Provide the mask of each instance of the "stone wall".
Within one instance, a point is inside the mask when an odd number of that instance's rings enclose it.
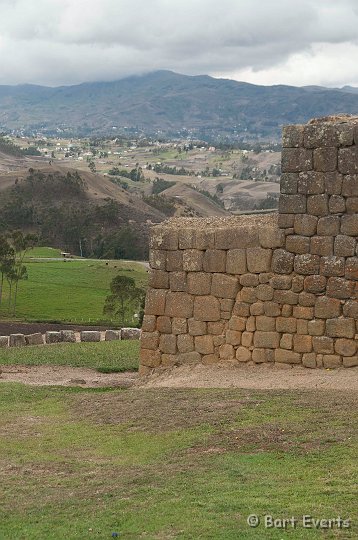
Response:
[[[286,126],[283,131],[281,191],[278,214],[249,216],[224,219],[174,219],[153,228],[151,236],[150,266],[151,270],[149,289],[147,294],[141,346],[141,372],[146,373],[155,368],[187,363],[248,362],[273,362],[327,368],[358,366],[357,344],[358,324],[358,213],[358,117],[336,117],[314,120],[303,126]]]

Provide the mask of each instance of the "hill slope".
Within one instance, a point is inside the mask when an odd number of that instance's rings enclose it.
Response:
[[[0,86],[0,129],[46,129],[54,134],[58,128],[68,129],[77,134],[101,134],[116,133],[112,127],[117,127],[118,131],[125,126],[141,130],[149,134],[161,131],[172,135],[180,131],[190,130],[199,136],[215,137],[221,134],[266,138],[279,137],[282,124],[306,122],[309,118],[343,112],[358,114],[358,94],[355,89],[348,87],[341,90],[317,87],[261,86],[230,80],[212,78],[208,76],[186,76],[167,71],[160,71],[141,76],[129,77],[115,82],[89,83],[73,86],[53,88],[29,85],[13,86]]]

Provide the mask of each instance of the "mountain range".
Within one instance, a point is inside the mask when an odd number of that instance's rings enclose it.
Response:
[[[269,86],[260,86],[232,80],[213,78],[205,75],[195,76],[182,75],[168,71],[158,71],[144,75],[128,77],[114,82],[92,82],[72,86],[50,87],[32,85],[0,86],[0,130],[29,134],[39,132],[53,134],[64,132],[75,136],[143,133],[147,135],[164,136],[191,136],[214,141],[221,138],[248,140],[278,140],[283,124],[303,123],[313,117],[342,113],[358,114],[358,88],[346,86],[341,89],[333,89],[315,86],[299,87],[281,85]]]

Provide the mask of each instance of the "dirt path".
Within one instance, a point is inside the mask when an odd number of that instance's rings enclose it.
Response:
[[[17,382],[30,385],[39,386],[78,386],[91,388],[108,387],[122,387],[124,388],[132,386],[138,380],[138,374],[132,372],[105,374],[92,369],[84,368],[74,368],[63,366],[37,366],[7,365],[5,366],[0,366],[0,382]]]
[[[321,369],[310,369],[296,366],[292,367],[287,365],[282,366],[262,364],[263,365],[241,365],[233,367],[221,366],[205,366],[201,365],[177,367],[160,374],[155,374],[139,382],[140,385],[149,388],[163,387],[172,388],[239,388],[265,390],[282,389],[324,389],[347,390],[358,390],[358,368],[345,368],[333,370]]]
[[[232,367],[222,366],[184,366],[175,368],[143,378],[139,378],[137,373],[128,372],[122,373],[102,374],[93,369],[81,368],[72,368],[64,366],[0,366],[0,382],[18,382],[31,385],[42,386],[50,385],[69,386],[80,386],[85,388],[108,387],[120,387],[125,388],[133,386],[144,388],[238,388],[264,390],[295,389],[323,389],[346,390],[358,390],[358,368],[330,370],[311,370],[300,367],[280,367],[260,365]]]

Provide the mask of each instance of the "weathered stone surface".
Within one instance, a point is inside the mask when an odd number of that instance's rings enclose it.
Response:
[[[167,228],[160,225],[156,227],[153,227],[151,231],[150,242],[150,248],[153,250],[178,250],[178,232],[168,227]]]
[[[157,330],[158,332],[167,334],[172,332],[172,326],[170,317],[166,316],[159,316],[157,319]],[[146,347],[144,348],[148,348],[150,347]]]
[[[325,321],[320,319],[316,319],[314,320],[308,321],[308,331],[309,335],[316,336],[323,336],[325,329]]]
[[[326,289],[327,278],[325,276],[317,275],[311,275],[304,278],[304,290],[309,293],[319,294],[320,293],[324,292]]]
[[[346,302],[343,308],[343,314],[345,317],[352,318],[356,320],[358,320],[358,301],[356,300],[351,300]]]
[[[64,342],[68,342],[72,343],[76,342],[76,335],[74,331],[72,330],[63,330],[61,331],[62,337],[62,341]],[[115,332],[119,337],[115,338],[116,339],[120,339],[121,333],[121,331],[107,330],[105,334],[105,339],[108,340],[107,337],[107,332],[110,334],[108,334],[110,337],[111,333],[111,332]]]
[[[165,309],[165,302],[167,291],[160,289],[150,289],[147,291],[145,307],[146,305],[146,315],[164,315]]]
[[[282,249],[278,249],[274,251],[272,261],[272,268],[273,272],[277,272],[279,274],[291,274],[293,270],[294,264],[294,254]]]
[[[121,340],[121,331],[119,330],[106,330],[105,333],[105,341],[112,341]],[[67,341],[74,337],[74,342],[75,340],[75,335],[73,336],[69,335],[71,334],[67,334],[64,337],[63,341]],[[62,331],[65,332],[69,332],[67,331]]]
[[[307,213],[316,216],[324,216],[329,213],[328,204],[328,195],[324,194],[319,195],[311,195],[307,197]]]
[[[280,335],[278,332],[270,332],[256,331],[254,337],[254,346],[258,348],[272,348],[274,349],[279,347]]]
[[[45,339],[46,343],[50,344],[53,343],[57,343],[62,342],[62,335],[61,331],[47,331],[45,335]],[[11,345],[11,335],[10,337],[10,347]],[[81,337],[81,342],[82,340],[82,335]]]
[[[344,278],[334,277],[329,277],[327,285],[327,296],[339,299],[346,299],[353,298],[355,294],[355,283],[352,281]]]
[[[233,346],[229,344],[222,344],[224,345],[220,346],[219,353],[220,359],[225,360],[234,359],[235,357],[235,350]]]
[[[314,314],[316,318],[329,319],[335,317],[340,317],[342,308],[340,300],[334,298],[330,298],[323,296],[318,298],[314,310]]]
[[[327,173],[324,175],[325,183],[325,192],[329,195],[340,195],[342,192],[342,188],[343,176],[337,172],[333,172],[331,173]]]
[[[344,318],[338,319],[327,319],[326,324],[326,334],[331,337],[339,337],[353,339],[355,334],[355,323],[354,319]]]
[[[254,348],[252,352],[252,358],[253,362],[259,364],[259,363],[263,363],[274,362],[274,351],[270,349],[258,348]]]
[[[329,212],[332,214],[340,213],[344,213],[346,210],[346,202],[345,198],[339,195],[331,195],[329,199],[329,203],[328,208],[329,206]]]
[[[211,291],[211,295],[221,298],[234,299],[239,291],[239,283],[237,278],[233,276],[229,276],[224,274],[218,274],[214,273],[212,277]]]
[[[220,228],[216,230],[215,235],[215,247],[218,249],[230,250],[232,249],[253,247],[259,245],[258,231],[256,227],[239,227],[224,228]]]
[[[338,169],[340,173],[347,175],[353,175],[358,174],[358,146],[353,146],[348,148],[340,148],[338,152]]]
[[[317,228],[317,234],[321,236],[327,235],[328,236],[334,236],[340,233],[340,216],[326,216],[318,219]]]
[[[0,348],[4,348],[9,346],[9,336],[0,336]]]
[[[160,365],[161,361],[161,355],[159,350],[155,350],[157,351],[142,348],[140,352],[140,362],[141,366],[152,368],[158,367]],[[148,373],[144,373],[142,374],[146,374]]]
[[[165,271],[166,267],[166,253],[165,251],[155,250],[154,249],[150,251],[149,258],[150,268],[155,269],[161,270]]]
[[[283,127],[282,134],[282,146],[285,148],[297,148],[303,145],[303,125],[289,125]]]
[[[300,364],[302,355],[300,353],[282,349],[277,348],[274,353],[275,362],[279,363],[296,364]]]
[[[101,341],[101,333],[98,331],[82,331],[81,330],[80,335],[81,342],[97,342]],[[46,339],[47,337],[47,333],[46,333]],[[62,339],[62,334],[61,336],[61,341]]]
[[[37,345],[43,345],[44,343],[43,335],[40,333],[33,333],[35,334],[26,335],[25,337],[26,345],[34,346]]]
[[[169,334],[163,334],[160,336],[159,343],[159,349],[162,353],[169,354],[175,354],[177,350],[177,338],[175,335]],[[178,336],[178,342],[179,340],[179,336]]]
[[[193,311],[194,297],[186,293],[182,292],[173,292],[169,291],[166,298],[165,314],[170,317],[189,318],[193,316]]]
[[[196,336],[195,339],[195,351],[196,351],[204,355],[214,354],[214,350],[213,339],[211,335],[206,335],[204,336]]]
[[[313,166],[313,155],[312,151],[302,148],[283,148],[282,153],[282,172],[286,173],[289,172],[296,172],[307,171],[312,170]]]
[[[333,236],[315,236],[311,238],[309,251],[313,255],[325,256],[329,256],[333,255]]]
[[[259,230],[259,241],[262,248],[268,248],[270,249],[284,247],[285,238],[284,231],[277,228],[266,227],[268,228],[263,228]]]
[[[340,355],[346,357],[354,356],[356,353],[358,347],[357,342],[356,340],[352,339],[348,339],[340,338],[335,341],[335,352]]]
[[[137,328],[122,328],[121,331],[121,339],[124,340],[139,340],[141,336],[141,329]]]
[[[220,320],[220,302],[216,297],[212,296],[203,296],[199,297],[196,297],[194,303],[194,318],[201,321],[216,321]]]
[[[187,277],[187,289],[188,293],[195,295],[209,295],[211,290],[212,275],[207,273],[201,272],[195,272],[193,273],[189,273]]]
[[[338,355],[334,355],[330,354],[332,355],[323,355],[323,366],[326,368],[335,368],[339,367],[342,363],[342,360],[340,356]]]
[[[169,275],[170,290],[173,292],[186,292],[187,290],[187,273],[183,271],[181,272],[170,272]]]
[[[317,367],[316,354],[314,353],[306,353],[302,355],[302,365],[308,368],[315,368]]]
[[[355,238],[345,235],[336,235],[334,242],[334,255],[340,257],[350,257],[354,256],[355,252],[356,243]]]
[[[350,367],[354,367],[358,366],[358,355],[351,357],[343,357],[343,366],[347,368]]]
[[[358,196],[358,175],[345,175],[347,176],[343,176],[342,183],[342,195],[348,197]]]
[[[203,266],[204,251],[196,250],[187,250],[183,251],[183,270],[190,272],[199,272],[202,270]]]
[[[188,334],[184,334],[186,335],[178,335],[177,338],[177,343],[178,351],[181,353],[186,353],[194,351],[194,337]]]
[[[236,346],[241,344],[241,341],[242,333],[238,331],[232,330],[230,330],[230,329],[226,331],[225,338],[226,343],[230,344],[231,345]]]
[[[224,273],[226,268],[226,251],[222,250],[207,250],[204,255],[203,264],[203,268],[205,272],[220,273]]]
[[[202,250],[211,249],[215,247],[215,234],[214,230],[184,228],[179,231],[179,249],[197,249]]]
[[[307,148],[331,147],[335,147],[339,145],[339,135],[333,124],[326,122],[318,122],[320,123],[308,124],[304,126],[304,146]]]
[[[351,257],[353,258],[349,258],[346,260],[345,271],[345,275],[346,279],[350,279],[353,280],[358,281],[358,257]]]
[[[237,348],[236,353],[236,359],[240,362],[246,362],[250,361],[252,356],[251,351],[244,347],[241,347],[241,346]]]
[[[358,236],[358,214],[353,214],[355,215],[346,215],[342,216],[341,221],[341,233],[347,235],[354,236]]]
[[[348,197],[346,200],[346,210],[349,215],[351,213],[354,214],[358,213],[358,197]]]
[[[281,194],[279,201],[279,210],[280,214],[301,214],[306,212],[307,208],[307,201],[305,195],[301,194],[293,195],[289,195]]]
[[[152,315],[148,315],[146,313],[143,318],[142,329],[142,330],[147,332],[151,332],[155,331],[156,327],[156,316]]]
[[[142,347],[146,349],[155,350],[158,348],[159,342],[159,333],[157,332],[142,332],[141,337],[141,347]]]
[[[285,304],[294,305],[298,304],[298,293],[294,293],[293,291],[289,290],[275,290],[274,294],[274,298],[275,302],[277,302],[281,304]]]
[[[244,274],[247,272],[246,257],[246,249],[231,249],[233,250],[228,250],[227,254],[226,263],[226,272],[230,274]]]
[[[311,236],[316,234],[318,218],[316,216],[312,216],[307,214],[296,214],[294,221],[294,230],[296,235],[305,236]]]
[[[313,159],[314,167],[316,171],[328,172],[332,172],[336,170],[338,157],[338,152],[336,147],[325,147],[323,148],[318,148],[314,150],[313,155]]]
[[[279,213],[278,218],[278,225],[280,229],[289,229],[293,227],[295,215],[294,214],[286,213]]]
[[[324,175],[320,172],[310,171],[308,172],[303,172],[299,173],[298,186],[298,192],[306,195],[321,194],[325,193],[325,188]]]
[[[305,275],[318,274],[320,267],[320,257],[317,255],[306,254],[302,255],[296,255],[294,262],[294,270],[299,274]]]
[[[310,238],[305,236],[295,235],[291,235],[287,237],[286,242],[286,250],[296,254],[304,254],[309,252],[310,250]]]
[[[344,276],[345,270],[345,260],[343,257],[333,256],[328,257],[322,257],[320,267],[320,274],[327,277],[332,276]]]
[[[148,286],[153,288],[160,289],[167,289],[169,286],[169,274],[166,272],[162,270],[158,270],[152,269],[150,273]]]
[[[182,271],[183,269],[183,252],[181,251],[169,251],[167,252],[166,261],[166,270],[170,272],[175,272]]]
[[[316,353],[325,354],[333,354],[334,352],[334,343],[332,338],[325,336],[315,336],[312,338],[313,348]]]
[[[188,326],[187,319],[185,318],[175,317],[173,318],[172,319],[172,332],[174,335],[185,334],[188,332]]]

